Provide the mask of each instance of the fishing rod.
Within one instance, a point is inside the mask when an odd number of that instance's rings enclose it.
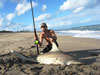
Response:
[[[33,10],[32,4],[32,0],[30,0],[31,7],[32,15],[33,20],[34,32],[36,38],[35,42],[37,50],[37,54],[39,54],[38,41],[38,37],[36,33],[35,23]]]

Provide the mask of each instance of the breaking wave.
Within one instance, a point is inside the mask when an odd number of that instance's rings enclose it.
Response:
[[[58,34],[63,35],[71,35],[72,37],[76,37],[87,38],[91,38],[100,39],[100,31],[91,31],[87,30],[83,31],[79,30],[63,30],[61,31],[57,31]]]

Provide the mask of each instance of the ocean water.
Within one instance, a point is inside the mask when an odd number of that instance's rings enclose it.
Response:
[[[64,35],[69,35],[73,37],[88,38],[91,38],[100,39],[100,31],[96,31],[84,30],[85,31],[81,30],[83,31],[79,30],[63,30],[61,31],[57,31],[56,30],[57,34]]]

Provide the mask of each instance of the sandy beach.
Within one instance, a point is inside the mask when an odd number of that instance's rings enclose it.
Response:
[[[0,33],[0,75],[100,75],[100,43],[100,39],[96,39],[82,38],[70,37],[72,36],[57,35],[58,39],[57,42],[58,40],[60,50],[78,59],[83,62],[85,63],[81,65],[74,65],[66,66],[66,68],[62,70],[59,67],[59,65],[41,65],[37,63],[31,62],[23,62],[17,57],[10,52],[10,50],[14,50],[21,53],[22,54],[27,57],[32,58],[35,60],[37,56],[36,48],[34,42],[34,37],[33,39],[34,33],[30,32],[25,33],[25,32],[21,33]],[[42,51],[45,46],[46,46],[46,42],[44,40],[43,45],[39,50]]]

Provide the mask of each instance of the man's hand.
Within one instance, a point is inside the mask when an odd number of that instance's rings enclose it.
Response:
[[[34,36],[34,40],[36,40],[37,39],[35,35]]]
[[[50,41],[53,41],[52,37],[51,39],[50,37]]]

